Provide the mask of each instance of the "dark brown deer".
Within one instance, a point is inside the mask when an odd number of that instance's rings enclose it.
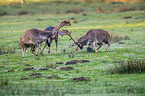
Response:
[[[78,47],[82,50],[84,45],[88,45],[89,48],[90,46],[91,48],[92,44],[95,50],[95,52],[99,52],[97,50],[103,46],[103,43],[101,42],[106,42],[104,43],[108,44],[108,46],[106,50],[107,52],[111,44],[110,41],[110,35],[107,31],[100,29],[95,29],[93,30],[89,30],[84,36],[80,38],[76,41],[72,38],[71,33],[66,30],[63,31],[66,33],[69,37],[70,35],[70,37],[74,42],[77,46],[78,46],[76,50],[78,50]],[[99,46],[97,49],[95,46],[97,43]]]
[[[47,44],[49,48],[48,50],[48,53],[50,53],[50,47],[53,40],[55,40],[56,48],[56,52],[54,53],[57,53],[58,39],[58,35],[64,35],[66,34],[62,31],[61,33],[59,30],[61,27],[66,26],[71,26],[71,24],[69,20],[66,20],[66,21],[57,25],[58,29],[54,27],[50,26],[52,27],[44,29],[44,31],[51,31],[52,29],[52,34],[54,30],[57,31],[56,33],[57,33],[54,38],[51,38],[45,41],[45,44],[43,48],[40,53],[42,53],[42,52],[45,48]],[[58,30],[56,30],[56,29],[57,29]]]
[[[62,35],[60,36],[67,35],[62,31],[58,31],[57,36],[56,34],[55,38],[51,38],[50,41],[46,40],[45,43],[45,45],[43,49],[41,50],[43,51],[47,44],[49,48],[48,49],[48,53],[50,53],[50,49],[52,41],[55,40],[56,48],[56,52],[54,53],[57,53],[57,49],[58,41],[58,35]],[[50,26],[49,26],[45,28],[44,31],[51,31],[56,27]],[[70,24],[69,22],[68,26],[72,25]]]
[[[55,38],[58,34],[57,31],[62,27],[66,25],[70,26],[70,22],[67,20],[65,20],[63,21],[57,25],[58,26],[51,31],[44,31],[37,29],[32,28],[32,29],[27,30],[21,38],[20,41],[21,47],[23,52],[22,56],[24,57],[24,53],[26,50],[26,48],[31,47],[31,48],[30,52],[36,55],[38,55],[39,50],[41,50],[41,52],[40,52],[42,56],[43,54],[43,50],[42,51],[40,47],[40,45],[43,41],[48,40],[49,43],[51,38]],[[37,46],[38,48],[38,49],[36,53],[32,52],[36,49]],[[45,45],[43,49],[45,48],[46,45]]]

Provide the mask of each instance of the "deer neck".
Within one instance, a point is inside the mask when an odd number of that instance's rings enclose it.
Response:
[[[52,31],[52,33],[56,33],[54,32],[59,31],[60,28],[64,26],[65,25],[61,25],[61,23],[59,23],[56,28],[55,27]]]
[[[78,40],[81,44],[85,44],[90,40],[86,37],[88,36],[84,36],[82,37]]]
[[[40,33],[42,34],[40,35],[49,36],[49,37],[52,36],[52,32],[50,31],[44,31]]]

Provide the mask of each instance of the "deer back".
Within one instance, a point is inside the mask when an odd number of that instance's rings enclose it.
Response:
[[[110,36],[108,32],[104,30],[100,29],[93,29],[95,30],[90,30],[82,37],[78,39],[78,42],[83,43],[85,43],[86,45],[87,41],[95,41],[99,43],[102,42],[108,41],[110,38]]]
[[[30,41],[42,40],[42,41],[47,39],[48,38],[52,36],[52,33],[49,31],[44,31],[37,29],[32,28],[32,29],[27,30],[21,38],[21,42],[22,42],[26,43],[24,44],[31,43]]]

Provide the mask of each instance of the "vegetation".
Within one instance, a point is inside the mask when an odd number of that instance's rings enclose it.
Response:
[[[115,66],[115,68],[110,68],[109,72],[112,74],[117,73],[123,74],[132,73],[144,73],[145,71],[145,60],[144,60],[132,59],[134,60],[129,60],[125,63],[120,61],[120,62],[119,66]]]
[[[0,50],[0,95],[35,95],[33,96],[40,95],[56,96],[75,95],[79,96],[90,95],[134,95],[141,96],[145,95],[144,63],[145,53],[145,14],[144,3],[133,3],[111,4],[113,3],[106,4],[76,3],[65,3],[57,2],[49,4],[49,2],[44,4],[42,3],[37,3],[21,5],[18,4],[14,5],[6,5],[0,6]],[[111,46],[108,52],[105,51],[107,44],[98,50],[98,53],[91,52],[87,52],[87,46],[82,50],[75,51],[76,46],[72,46],[74,42],[67,36],[59,36],[58,45],[58,52],[59,53],[55,54],[55,44],[56,43],[52,42],[50,55],[47,53],[48,47],[44,50],[44,56],[35,56],[29,52],[29,50],[25,53],[25,57],[22,57],[22,51],[20,47],[19,42],[21,37],[27,29],[33,28],[37,28],[43,30],[48,26],[55,26],[63,20],[70,20],[72,25],[63,27],[62,29],[66,29],[72,32],[72,37],[74,38],[83,36],[88,30],[93,29],[103,29],[107,31],[111,34]],[[70,64],[66,63],[73,60],[74,61],[80,61],[76,63]],[[83,62],[87,60],[90,62]],[[44,42],[43,44],[40,46],[44,46]]]

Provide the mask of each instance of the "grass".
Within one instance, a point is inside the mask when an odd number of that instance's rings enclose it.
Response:
[[[129,60],[125,63],[122,61],[118,62],[120,63],[119,66],[115,66],[114,68],[111,68],[108,70],[110,74],[114,74],[117,73],[121,74],[136,73],[144,73],[145,71],[145,60],[144,60],[132,59],[134,60]]]
[[[74,5],[72,4],[64,5],[65,6],[59,14],[54,14],[59,8],[60,10],[62,5],[52,4],[54,8],[52,8],[52,5],[46,7],[44,3],[44,7],[52,9],[50,13],[42,14],[40,10],[35,10],[32,14],[31,9],[27,10],[28,14],[19,15],[15,15],[17,10],[26,10],[28,5],[18,5],[22,8],[13,9],[14,6],[0,6],[2,11],[4,7],[7,7],[7,13],[14,11],[14,13],[1,16],[0,21],[0,46],[2,46],[2,50],[6,50],[9,48],[15,48],[15,53],[1,54],[0,57],[0,93],[3,95],[38,95],[61,96],[68,95],[66,94],[84,96],[85,94],[90,95],[138,95],[143,96],[145,93],[145,84],[144,73],[124,74],[109,74],[107,70],[115,66],[119,66],[119,61],[126,61],[132,58],[136,58],[139,60],[145,58],[145,32],[144,11],[136,10],[129,11],[123,12],[112,12],[110,11],[106,13],[107,9],[111,10],[110,5],[105,4],[105,13],[99,13],[94,10],[90,9],[94,7],[99,9],[99,5],[91,4],[87,5],[87,4]],[[88,30],[93,29],[103,29],[107,31],[111,34],[120,38],[119,41],[112,42],[112,44],[108,52],[105,51],[108,45],[104,45],[100,50],[99,48],[98,53],[88,53],[86,47],[82,50],[75,51],[76,46],[69,46],[73,44],[73,43],[68,36],[59,37],[58,52],[59,53],[55,54],[55,44],[53,41],[51,48],[51,53],[49,54],[47,53],[48,47],[44,50],[44,56],[35,56],[29,52],[29,48],[25,54],[25,57],[21,57],[22,53],[19,43],[20,38],[24,33],[28,29],[33,28],[44,29],[48,26],[56,26],[60,21],[68,19],[71,21],[72,26],[68,26],[61,28],[71,31],[74,38],[83,36]],[[70,5],[70,9],[79,8],[85,8],[89,5],[88,9],[78,13],[66,13],[67,9],[64,9]],[[88,60],[91,62],[84,63],[80,63],[72,65],[65,65],[66,62],[72,60],[82,60],[84,59]],[[71,80],[72,78],[83,77],[88,77],[90,81],[80,81],[76,82]],[[74,70],[60,70],[61,67],[67,67],[69,66],[74,68]],[[41,77],[37,78],[37,76],[31,77],[29,75],[35,73],[40,73]],[[58,76],[59,78],[48,79],[49,76]],[[25,68],[35,68],[32,70],[23,71]],[[47,68],[50,70],[38,70],[41,68]],[[56,64],[56,62],[64,62],[64,64]],[[131,16],[131,18],[125,19],[126,16]],[[125,6],[128,4],[121,4],[120,6]],[[134,3],[134,6],[138,6],[138,4]],[[34,7],[34,5],[29,5],[29,7]],[[117,42],[122,42],[125,44],[120,44]],[[41,47],[45,44],[43,43]]]

